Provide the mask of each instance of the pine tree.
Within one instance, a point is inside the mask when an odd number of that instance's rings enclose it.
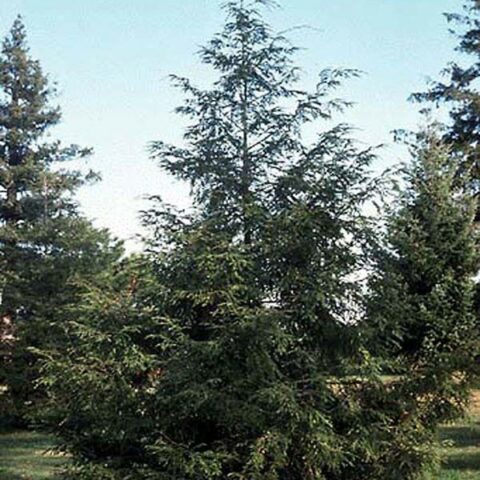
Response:
[[[144,216],[152,234],[147,248],[151,266],[130,277],[140,279],[132,293],[132,281],[112,279],[111,289],[95,290],[80,302],[67,326],[70,341],[66,352],[45,354],[44,381],[50,400],[48,415],[51,428],[62,438],[75,460],[74,470],[80,478],[120,479],[124,478],[276,480],[419,479],[432,464],[436,422],[427,419],[423,402],[410,388],[415,382],[385,382],[362,343],[359,324],[364,315],[361,275],[366,272],[375,225],[363,208],[375,192],[376,183],[368,171],[374,152],[358,148],[345,125],[332,126],[332,114],[349,104],[331,97],[343,79],[356,75],[354,71],[333,70],[321,72],[315,91],[303,91],[293,59],[296,49],[283,36],[275,34],[261,16],[265,1],[228,1],[225,29],[201,50],[201,59],[217,73],[217,79],[209,89],[199,89],[188,79],[173,77],[188,98],[178,111],[190,120],[181,148],[154,141],[151,152],[164,170],[191,185],[193,209],[181,213],[159,201]],[[318,126],[320,133],[310,145],[302,136],[306,125]],[[320,119],[331,123],[319,126]]]
[[[66,161],[85,157],[91,151],[74,146],[64,147],[59,142],[46,139],[50,129],[60,122],[60,109],[50,103],[56,92],[42,71],[39,62],[31,58],[26,40],[26,30],[19,16],[3,42],[0,57],[0,186],[1,190],[0,205],[1,324],[9,324],[10,336],[2,342],[2,369],[0,383],[6,383],[15,405],[9,407],[21,411],[25,402],[32,402],[33,382],[37,375],[35,357],[28,349],[55,343],[58,339],[55,325],[62,308],[74,299],[77,289],[73,284],[74,277],[93,277],[113,262],[119,255],[118,247],[114,247],[108,233],[95,230],[88,221],[80,216],[73,195],[78,188],[94,178],[94,174],[82,175],[79,171],[69,170],[60,166]]]

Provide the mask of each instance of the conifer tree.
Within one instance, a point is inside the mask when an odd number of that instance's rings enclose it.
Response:
[[[91,151],[74,146],[64,147],[59,142],[48,140],[49,130],[60,122],[60,109],[51,103],[56,91],[49,83],[38,61],[32,59],[26,40],[26,30],[19,16],[3,41],[0,56],[0,233],[1,297],[0,316],[3,324],[9,324],[10,335],[2,345],[0,383],[7,385],[14,404],[8,408],[21,411],[25,402],[32,402],[33,382],[37,375],[34,356],[28,349],[55,343],[58,339],[55,327],[64,306],[73,301],[77,288],[73,286],[73,277],[86,278],[93,277],[109,266],[119,256],[118,248],[114,246],[107,232],[97,231],[80,215],[73,195],[78,188],[94,178],[94,174],[83,175],[80,171],[69,170],[61,165],[66,161],[85,157]]]
[[[275,34],[261,16],[266,1],[228,1],[225,29],[201,50],[201,59],[215,70],[218,78],[209,89],[199,89],[188,79],[173,77],[188,97],[178,112],[190,119],[182,147],[154,141],[151,152],[164,170],[191,185],[193,209],[181,213],[159,201],[144,216],[152,232],[148,247],[150,267],[119,281],[113,277],[111,287],[89,293],[66,326],[70,340],[66,352],[45,354],[43,382],[51,400],[47,414],[50,424],[74,456],[73,478],[111,479],[266,480],[420,479],[431,465],[436,423],[428,420],[422,401],[405,381],[384,383],[376,365],[363,347],[358,325],[363,316],[363,290],[360,275],[367,269],[374,225],[363,209],[377,187],[368,170],[374,152],[358,148],[346,126],[318,125],[349,104],[331,97],[336,86],[356,72],[339,70],[323,71],[313,92],[303,90],[293,60],[296,49],[283,36]],[[309,145],[302,136],[306,124],[318,126],[318,137]]]
[[[430,128],[416,136],[415,142],[411,145],[413,161],[403,167],[403,184],[395,203],[390,209],[387,221],[386,248],[379,254],[376,272],[371,279],[372,294],[369,319],[374,348],[379,355],[392,361],[398,373],[409,375],[410,388],[419,396],[428,394],[428,415],[432,421],[448,420],[463,412],[469,398],[469,391],[478,373],[476,362],[479,345],[478,321],[475,316],[473,306],[475,287],[474,279],[478,262],[478,252],[476,248],[478,237],[474,224],[476,202],[470,195],[468,177],[461,184],[457,178],[458,166],[448,147],[443,144],[434,128]]]
[[[459,167],[458,175],[464,172],[470,179],[473,193],[478,194],[479,190],[480,168],[479,134],[480,116],[480,92],[477,87],[478,79],[480,75],[480,2],[476,0],[465,0],[464,5],[464,12],[460,14],[445,14],[448,21],[457,27],[452,30],[459,39],[456,51],[464,55],[469,61],[462,59],[457,62],[451,62],[442,73],[442,80],[437,82],[431,82],[430,88],[427,92],[414,94],[412,99],[422,102],[431,102],[437,105],[445,104],[449,110],[450,120],[444,139],[446,143],[452,146],[452,154],[456,154],[456,162]]]

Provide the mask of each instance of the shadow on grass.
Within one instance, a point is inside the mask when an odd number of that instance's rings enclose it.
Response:
[[[55,473],[59,471],[65,464],[67,460],[63,457],[56,455],[52,452],[53,444],[52,439],[46,435],[34,432],[11,432],[0,435],[0,480],[50,480],[55,478]]]
[[[480,479],[480,423],[476,417],[475,421],[471,421],[443,427],[440,432],[440,440],[445,442],[444,458],[442,464],[445,471],[441,479],[446,480]]]
[[[5,479],[12,480],[26,480],[24,479],[28,478],[21,474],[12,474],[10,470],[4,470],[4,469],[0,467],[0,478],[1,480]]]
[[[443,427],[440,432],[440,441],[449,441],[453,447],[480,447],[480,424],[477,422],[469,425],[465,424]]]
[[[447,458],[444,460],[443,464],[445,468],[453,470],[463,470],[476,471],[480,472],[480,452],[461,452],[449,454]]]

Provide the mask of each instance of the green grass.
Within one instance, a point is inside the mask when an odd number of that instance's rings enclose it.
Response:
[[[443,463],[443,470],[439,480],[480,480],[480,416],[476,416],[470,420],[463,421],[451,426],[446,426],[442,428],[440,436],[442,441],[447,442],[442,451],[444,460]]]
[[[49,451],[54,446],[51,438],[43,434],[32,432],[14,432],[8,433],[0,434],[0,480],[51,480],[55,478],[55,473],[65,464],[66,459]]]

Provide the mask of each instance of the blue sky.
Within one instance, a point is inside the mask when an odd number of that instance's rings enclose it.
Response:
[[[197,60],[194,52],[221,27],[223,17],[219,0],[1,0],[0,5],[0,33],[5,34],[18,13],[22,15],[27,27],[32,52],[59,87],[59,102],[64,113],[63,122],[52,134],[64,141],[94,147],[95,153],[88,165],[103,174],[103,182],[80,191],[79,197],[83,210],[97,225],[110,228],[115,235],[128,240],[139,231],[138,211],[146,206],[145,194],[160,194],[169,202],[186,205],[187,189],[162,173],[148,156],[146,145],[153,140],[180,141],[183,122],[172,113],[182,98],[165,79],[169,72],[188,76],[201,83],[210,78],[209,73]],[[300,25],[308,25],[313,29],[292,31],[291,37],[295,44],[305,48],[298,56],[298,63],[306,72],[306,84],[321,68],[338,66],[357,68],[366,73],[362,78],[350,82],[341,93],[357,104],[343,119],[359,128],[357,138],[371,144],[385,144],[377,164],[378,170],[398,161],[402,151],[392,145],[391,131],[396,128],[415,128],[419,121],[417,107],[406,102],[410,92],[424,89],[427,76],[434,77],[454,56],[455,39],[449,34],[443,12],[460,11],[462,0],[281,0],[282,8],[268,13],[269,21],[280,30]]]

